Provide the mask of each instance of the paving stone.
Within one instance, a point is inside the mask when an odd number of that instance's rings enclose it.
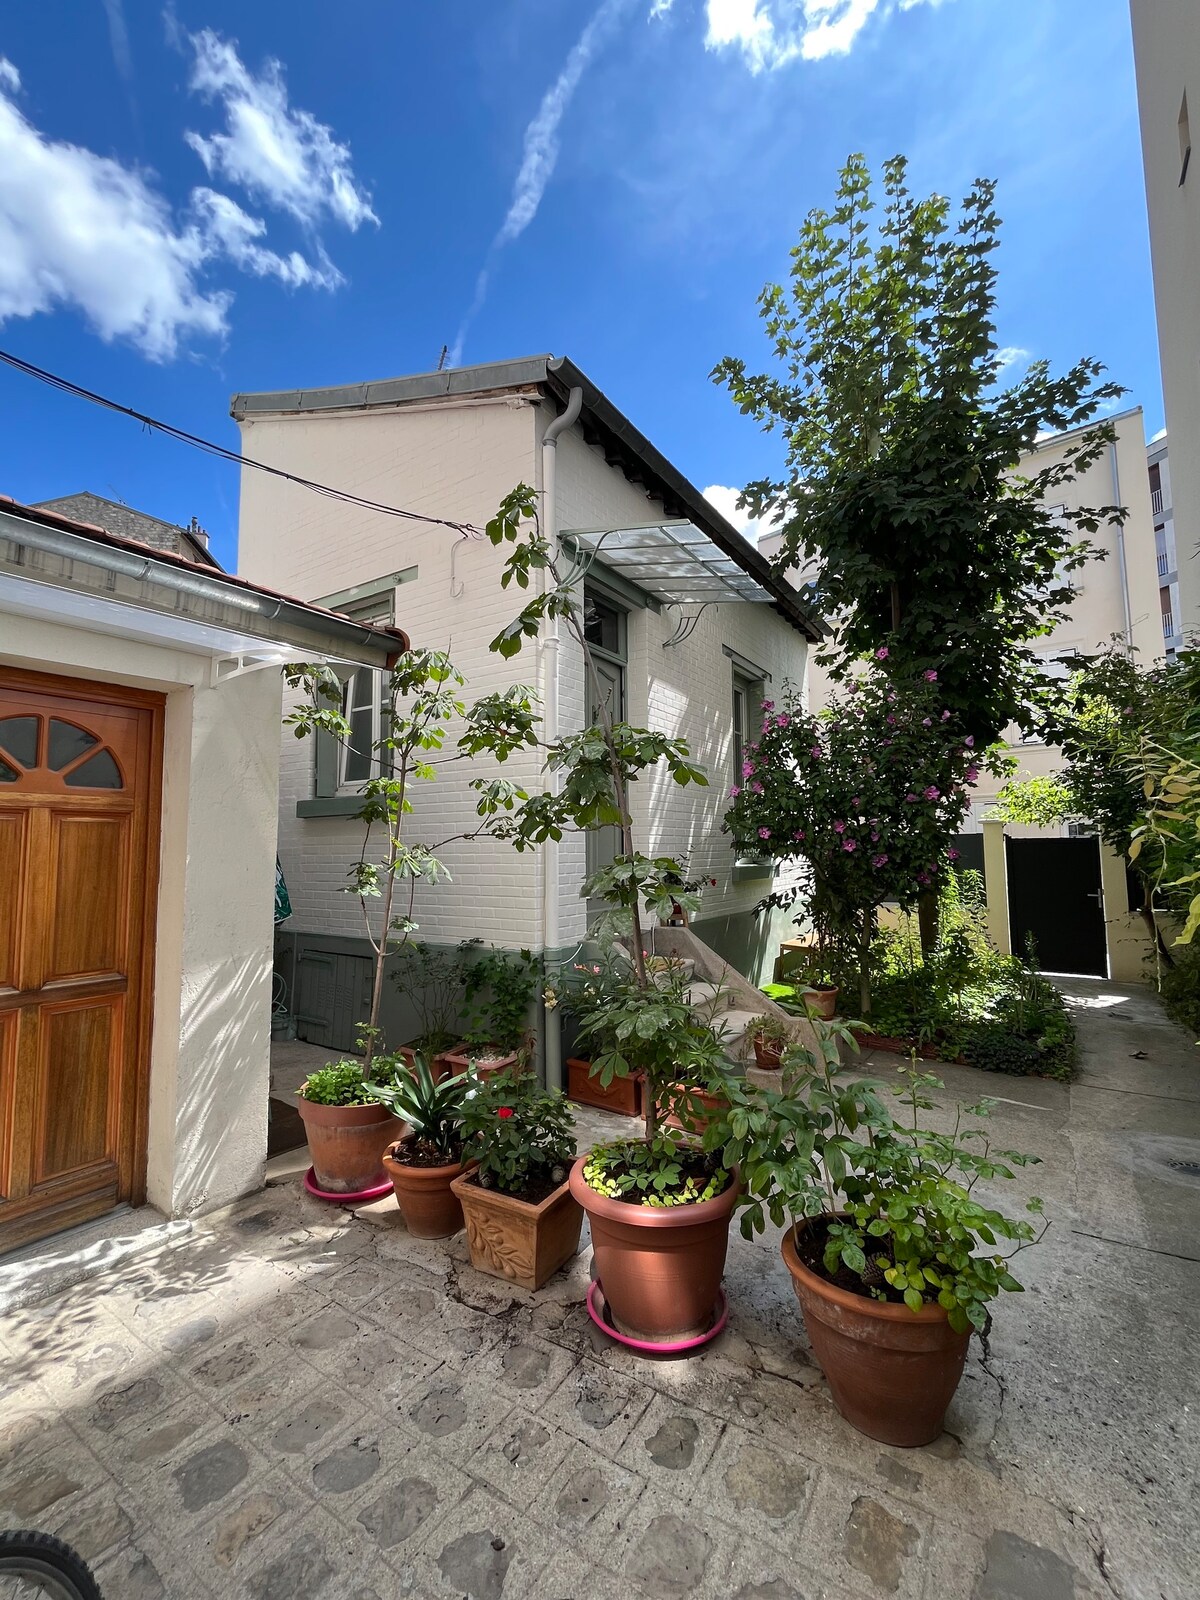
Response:
[[[555,1474],[573,1442],[569,1435],[538,1416],[525,1414],[515,1407],[503,1424],[492,1433],[465,1464],[473,1476],[480,1478],[496,1489],[511,1503],[524,1508],[530,1505],[544,1486]]]
[[[167,1331],[161,1341],[163,1348],[171,1354],[185,1354],[211,1342],[216,1336],[220,1327],[219,1319],[214,1315],[209,1314],[190,1318]]]
[[[645,1479],[575,1440],[530,1510],[534,1518],[597,1560],[604,1559],[615,1527],[630,1513],[645,1489]]]
[[[528,1597],[547,1595],[537,1578],[557,1551],[548,1533],[487,1489],[479,1486],[428,1526],[420,1548],[398,1568],[409,1585],[408,1593],[423,1600],[465,1600],[523,1600]]]
[[[653,1390],[587,1359],[578,1363],[540,1408],[541,1415],[608,1454],[616,1455],[653,1399]]]
[[[471,1364],[470,1373],[474,1380],[493,1385],[508,1397],[508,1403],[518,1403],[527,1408],[532,1394],[540,1399],[560,1383],[574,1367],[576,1359],[572,1353],[549,1341],[530,1335],[525,1335],[486,1351],[480,1358]]]
[[[922,1595],[933,1520],[926,1514],[895,1500],[876,1484],[822,1466],[815,1473],[809,1492],[808,1510],[793,1543],[799,1563],[827,1575],[831,1583],[874,1600],[915,1600]]]
[[[321,1493],[344,1494],[357,1490],[378,1472],[381,1462],[381,1453],[377,1443],[369,1439],[355,1438],[335,1447],[315,1462],[312,1471],[312,1482]]]
[[[56,1515],[43,1516],[42,1526],[74,1547],[84,1560],[93,1566],[126,1541],[134,1531],[133,1522],[128,1512],[109,1490],[89,1498],[69,1500],[59,1508]]]
[[[172,1472],[182,1510],[191,1513],[201,1512],[227,1495],[245,1479],[250,1469],[250,1463],[245,1451],[234,1441],[226,1439],[199,1450],[184,1460]]]
[[[372,1326],[358,1339],[346,1347],[332,1374],[343,1387],[359,1396],[362,1402],[375,1409],[402,1409],[405,1401],[435,1372],[448,1370],[443,1351],[426,1352]]]
[[[151,1371],[104,1389],[98,1394],[86,1416],[87,1425],[101,1435],[121,1435],[132,1431],[143,1432],[155,1416],[167,1409],[178,1396],[178,1389],[157,1372]]]
[[[438,1567],[444,1579],[456,1590],[460,1589],[474,1600],[500,1600],[515,1550],[503,1537],[489,1528],[462,1534],[444,1546],[437,1559]]]
[[[425,1478],[408,1476],[391,1485],[375,1500],[361,1511],[357,1519],[375,1539],[382,1550],[389,1551],[408,1542],[439,1507],[439,1495],[437,1487]]]
[[[247,1591],[254,1600],[294,1600],[297,1595],[316,1596],[329,1592],[328,1587],[335,1576],[335,1568],[316,1534],[302,1533],[289,1550],[273,1559],[247,1582]]]
[[[0,1505],[10,1525],[31,1526],[60,1502],[90,1486],[86,1477],[69,1459],[62,1467],[56,1461],[39,1463],[32,1466],[15,1467],[0,1479]]]
[[[973,1589],[973,1600],[1077,1600],[1076,1569],[1055,1552],[1032,1544],[1014,1532],[997,1529],[988,1540],[984,1555],[985,1565]]]
[[[355,1521],[390,1563],[404,1562],[422,1547],[441,1520],[451,1514],[473,1487],[470,1477],[438,1455],[432,1447],[416,1448],[396,1467],[374,1479],[352,1512]]]
[[[720,1437],[722,1426],[715,1418],[658,1395],[630,1434],[617,1459],[670,1494],[685,1498],[691,1493],[692,1484],[698,1480]]]
[[[801,1457],[779,1450],[775,1445],[731,1424],[725,1431],[693,1495],[693,1503],[741,1525],[751,1523],[761,1529],[762,1535],[785,1548],[793,1548],[806,1514],[817,1469]]]
[[[915,1553],[919,1542],[917,1530],[909,1523],[886,1509],[866,1494],[855,1499],[845,1531],[844,1546],[847,1558],[851,1565],[868,1576],[877,1587],[889,1595],[899,1590],[906,1560]]]
[[[299,1409],[276,1418],[264,1442],[267,1452],[275,1451],[291,1456],[303,1456],[324,1443],[328,1437],[344,1427],[361,1409],[350,1397],[323,1392],[309,1400]]]
[[[647,1600],[727,1600],[733,1556],[741,1540],[735,1528],[706,1512],[701,1515],[666,1493],[649,1488],[609,1539],[606,1560],[619,1572],[618,1590],[627,1584]],[[589,1542],[585,1539],[583,1549],[589,1551]]]
[[[202,1388],[211,1392],[220,1392],[242,1382],[252,1374],[263,1370],[270,1365],[270,1352],[250,1334],[226,1340],[214,1348],[207,1349],[199,1360],[191,1364],[188,1369],[192,1381]]]
[[[169,1594],[158,1566],[152,1556],[142,1549],[132,1547],[122,1551],[92,1570],[102,1594],[118,1597],[122,1600],[166,1600]],[[170,1600],[189,1591],[177,1588],[170,1594]],[[193,1586],[191,1593],[200,1592]]]

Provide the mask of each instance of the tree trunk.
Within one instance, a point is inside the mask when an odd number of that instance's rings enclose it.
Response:
[[[1154,888],[1147,881],[1144,886],[1144,898],[1139,913],[1144,921],[1151,938],[1154,942],[1159,959],[1170,968],[1174,968],[1176,962],[1164,940],[1161,929],[1154,914],[1153,902]]]
[[[860,1014],[864,1019],[870,1016],[871,1000],[870,949],[874,933],[874,912],[868,911],[864,916],[864,922],[859,951],[859,996]]]
[[[937,890],[932,887],[923,891],[918,900],[918,921],[921,947],[923,957],[931,956],[936,947],[939,934],[939,899]]]

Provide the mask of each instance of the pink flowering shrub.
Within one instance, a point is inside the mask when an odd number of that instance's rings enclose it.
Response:
[[[894,898],[907,910],[915,906],[922,889],[937,882],[951,841],[959,831],[970,802],[969,785],[977,774],[979,754],[945,714],[935,673],[926,673],[906,687],[873,666],[857,683],[849,684],[820,717],[806,712],[792,688],[786,686],[778,714],[765,716],[760,740],[746,751],[756,782],[735,793],[725,822],[737,845],[754,853],[807,862],[811,875],[807,909],[819,931],[853,955],[870,944],[879,905]]]

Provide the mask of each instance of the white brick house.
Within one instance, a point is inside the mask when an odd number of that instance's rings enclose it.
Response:
[[[544,521],[570,551],[599,546],[583,583],[627,720],[684,737],[711,777],[707,790],[646,780],[634,799],[639,848],[685,856],[694,875],[715,878],[695,926],[702,937],[749,974],[766,971],[782,932],[777,920],[752,914],[771,884],[768,868],[736,863],[720,826],[736,761],[735,709],[751,723],[763,694],[804,679],[807,645],[821,630],[804,601],[569,360],[540,357],[333,389],[237,395],[231,404],[248,458],[385,504],[481,527],[508,491],[524,480],[542,493]],[[555,651],[543,640],[506,663],[487,644],[521,606],[517,590],[500,590],[501,552],[485,540],[329,500],[274,476],[248,470],[242,475],[240,570],[361,618],[398,618],[415,645],[446,648],[467,679],[467,699],[519,680],[552,695]],[[578,892],[586,871],[586,841],[576,836],[557,848],[519,855],[497,842],[453,843],[441,851],[453,881],[417,895],[421,938],[448,943],[475,936],[505,948],[571,950],[584,935],[587,912]],[[328,957],[361,958],[366,951],[358,902],[342,892],[347,867],[362,843],[351,774],[289,736],[281,776],[280,849],[295,912],[291,925],[302,954],[319,946]],[[432,843],[473,825],[473,798],[462,763],[418,795],[417,835]],[[578,728],[584,713],[582,658],[565,631],[556,654],[560,729]],[[518,781],[540,782],[533,760],[504,769]],[[546,430],[562,417],[557,441]]]

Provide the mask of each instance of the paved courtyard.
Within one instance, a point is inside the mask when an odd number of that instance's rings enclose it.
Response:
[[[875,1445],[842,1423],[812,1360],[775,1240],[730,1242],[728,1332],[701,1357],[681,1363],[634,1358],[594,1330],[583,1308],[589,1253],[535,1297],[472,1271],[461,1236],[448,1244],[413,1241],[389,1205],[356,1216],[307,1198],[291,1175],[156,1252],[0,1322],[0,1522],[57,1529],[93,1561],[108,1600],[474,1597],[478,1600],[674,1600],[735,1597],[739,1600],[1193,1600],[1200,1591],[1200,1550],[1195,1527],[1200,1302],[1200,1187],[1170,1160],[1200,1160],[1200,1064],[1189,1040],[1137,989],[1074,984],[1087,1055],[1080,1081],[1069,1087],[947,1069],[947,1106],[989,1092],[1007,1097],[995,1117],[1000,1140],[1045,1158],[1021,1186],[1044,1195],[1054,1225],[1044,1247],[1022,1258],[1029,1293],[1005,1298],[986,1346],[977,1340],[942,1440],[918,1452]]]

